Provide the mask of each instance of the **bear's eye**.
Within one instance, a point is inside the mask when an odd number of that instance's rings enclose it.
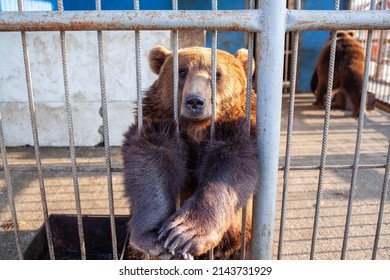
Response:
[[[183,69],[179,69],[179,77],[181,78],[185,78],[187,74],[188,70],[187,68],[181,68]]]
[[[216,75],[216,79],[218,80],[222,77],[222,73],[221,72],[217,72]]]

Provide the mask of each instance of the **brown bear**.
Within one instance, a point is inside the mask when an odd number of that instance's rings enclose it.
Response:
[[[365,53],[359,41],[353,38],[353,32],[341,31],[337,33],[336,50],[333,84],[333,89],[332,93],[333,97],[332,107],[337,107],[346,110],[347,98],[349,99],[353,106],[353,116],[358,116],[360,111],[360,105],[364,71],[364,67]],[[316,100],[312,105],[321,106],[325,104],[327,88],[330,54],[330,50],[331,40],[328,40],[321,51],[318,60],[317,64],[310,83],[312,92],[316,95]]]
[[[241,231],[241,208],[247,204],[255,190],[258,180],[258,161],[256,144],[255,113],[256,95],[252,93],[251,122],[250,136],[245,119],[246,112],[247,60],[247,51],[241,48],[235,56],[221,50],[217,50],[215,127],[214,136],[210,137],[210,127],[212,110],[211,91],[211,49],[199,47],[184,48],[178,51],[179,67],[179,130],[173,119],[173,53],[159,45],[151,50],[149,57],[150,68],[159,77],[146,93],[142,101],[143,111],[143,121],[141,129],[133,124],[126,133],[122,148],[124,168],[125,195],[128,199],[130,206],[130,219],[128,228],[130,235],[130,246],[148,254],[162,258],[179,258],[190,259],[194,256],[201,258],[213,247],[216,259],[239,259]],[[247,222],[246,241],[250,242],[251,224],[251,215],[248,213]]]

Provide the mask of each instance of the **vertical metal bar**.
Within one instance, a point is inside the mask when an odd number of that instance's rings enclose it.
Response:
[[[335,60],[336,47],[337,31],[332,31],[332,38],[330,52],[330,57],[328,79],[327,91],[325,116],[323,133],[323,137],[321,155],[320,167],[318,187],[317,193],[315,213],[313,229],[311,248],[310,257],[311,260],[314,259],[315,253],[316,244],[318,232],[318,228],[320,212],[322,196],[322,191],[324,183],[324,178],[326,158],[327,147],[329,127],[330,120],[331,98],[333,83],[334,70]],[[339,10],[339,0],[335,0],[334,6],[335,10]]]
[[[17,250],[19,259],[24,259],[19,231],[19,227],[17,218],[17,214],[13,192],[13,188],[11,179],[10,172],[8,165],[7,155],[4,136],[3,131],[2,118],[1,109],[0,111],[0,147],[3,165],[5,178],[7,189],[8,198],[10,210],[15,237],[16,245]]]
[[[343,242],[341,257],[343,261],[346,257],[346,253],[348,241],[350,225],[351,217],[352,217],[353,203],[356,191],[356,184],[359,164],[360,158],[360,148],[363,130],[365,110],[366,105],[367,89],[369,74],[371,51],[372,53],[372,41],[373,31],[372,29],[368,31],[366,50],[364,77],[363,84],[362,86],[360,110],[358,126],[355,149],[350,191],[348,205],[345,227]],[[375,0],[371,0],[371,10],[375,9]]]
[[[69,145],[72,168],[72,172],[74,189],[76,208],[78,229],[78,231],[80,244],[81,256],[82,261],[86,259],[86,255],[85,242],[81,209],[79,185],[77,170],[76,153],[75,151],[74,134],[73,126],[72,109],[69,84],[68,75],[68,64],[66,42],[66,36],[64,31],[60,31],[61,49],[62,59],[63,73],[65,93],[65,97],[67,117],[68,129]],[[57,0],[58,7],[58,11],[64,11],[62,0]]]
[[[111,230],[113,253],[113,259],[117,260],[118,258],[116,231],[115,221],[114,206],[113,190],[112,183],[111,160],[109,138],[108,116],[107,107],[107,101],[105,81],[104,60],[104,51],[103,44],[102,31],[97,31],[98,45],[99,58],[100,78],[101,95],[102,109],[103,120],[104,140],[106,163],[107,183],[109,203],[110,218]],[[100,11],[101,9],[101,0],[96,0],[96,9]]]
[[[292,32],[287,32],[285,38],[285,47],[284,64],[284,71],[283,82],[288,82],[289,65],[290,51],[290,33]],[[291,80],[291,77],[290,78]],[[291,87],[291,84],[290,85]]]
[[[179,132],[179,114],[178,109],[179,105],[178,86],[178,30],[173,30],[172,33],[172,39],[173,61],[173,70],[174,98],[173,103],[174,101],[174,118],[176,125],[176,130],[178,134]],[[172,6],[173,10],[178,10],[178,0],[172,0]]]
[[[217,31],[213,30],[212,33],[212,63],[211,84],[211,92],[212,96],[211,100],[212,104],[212,113],[211,118],[210,131],[211,139],[215,138],[214,137],[215,129],[215,124],[216,102],[216,78],[217,52]],[[212,3],[212,10],[217,10],[217,4],[218,6],[217,0],[213,0]]]
[[[140,30],[135,30],[135,44],[136,66],[136,76],[137,98],[137,119],[138,129],[139,131],[142,127],[143,123],[142,121],[143,117],[142,96],[142,82],[141,61],[141,37]],[[139,9],[140,11],[140,5],[139,0],[134,0],[134,10],[138,11]],[[144,259],[148,260],[149,258],[149,254],[145,253],[144,255]]]
[[[142,97],[142,90],[141,92],[142,87],[141,56],[141,43],[140,30],[135,30],[135,44],[136,66],[136,77],[137,99],[137,118],[138,130],[140,130],[143,124],[142,120],[143,118]],[[139,0],[134,0],[134,10],[138,11],[140,8]],[[149,258],[149,254],[145,253],[144,255],[144,259],[148,260]]]
[[[292,58],[290,68],[290,73],[291,85],[290,89],[289,112],[288,119],[287,138],[285,160],[285,165],[283,179],[283,186],[282,203],[280,225],[279,235],[278,250],[278,259],[282,259],[283,246],[284,236],[284,232],[286,212],[286,208],[288,192],[288,182],[290,166],[291,151],[292,139],[293,126],[294,110],[295,101],[296,85],[297,59],[298,55],[299,37],[299,32],[295,31],[296,32],[292,32],[293,39],[292,54]],[[295,2],[295,9],[300,10],[301,2],[297,0]]]
[[[389,185],[390,165],[390,138],[389,140],[387,158],[383,185],[381,197],[380,207],[378,215],[378,218],[376,231],[374,244],[372,256],[372,260],[375,260],[377,255],[378,248],[382,222],[384,211],[384,209],[387,197],[387,193]]]
[[[375,63],[375,70],[372,79],[375,83],[374,88],[374,92],[380,92],[382,87],[381,86],[379,76],[380,62],[380,58],[379,54],[380,54],[377,47],[376,52],[376,55],[374,59],[372,61],[376,62]],[[379,50],[380,48],[380,39],[379,43],[377,40],[377,46],[379,46]],[[366,47],[367,49],[367,44]],[[374,37],[376,36],[372,36]]]
[[[380,54],[377,48],[375,57],[371,60],[375,62],[375,63],[370,64],[370,68],[375,68],[374,74],[372,78],[372,79],[375,83],[375,87],[374,91],[376,94],[377,92],[379,96],[382,96],[382,84],[380,83],[379,70],[381,66],[380,63]],[[366,47],[367,49],[367,46],[368,42],[367,42]],[[372,34],[374,35],[376,33]],[[371,36],[373,37],[375,36]],[[368,34],[367,35],[368,37]]]
[[[180,137],[179,130],[179,101],[178,86],[179,80],[178,73],[179,69],[178,62],[178,30],[173,30],[172,33],[172,38],[173,60],[173,70],[174,100],[173,99],[174,106],[174,121],[175,119],[177,137]],[[177,211],[180,207],[180,193],[176,193],[175,196],[175,203],[176,209]],[[178,10],[178,0],[172,0],[172,6],[173,10]]]
[[[247,131],[248,137],[250,137],[251,121],[252,96],[252,82],[253,60],[254,34],[254,33],[248,33],[248,62],[247,77],[246,100],[246,119]],[[242,217],[241,238],[241,242],[240,259],[242,260],[246,258],[246,241],[247,219],[247,204],[242,209]],[[252,10],[255,9],[255,0],[250,0],[248,9]]]
[[[250,126],[252,95],[252,82],[253,60],[253,53],[254,37],[254,33],[248,33],[248,62],[247,77],[246,100],[246,117],[247,132],[249,138],[250,136]],[[241,242],[240,259],[246,259],[246,240],[247,218],[247,204],[242,209],[242,217],[241,238]],[[254,9],[255,5],[254,0],[249,0],[249,9]]]
[[[249,33],[248,36],[248,63],[247,76],[246,101],[246,118],[247,132],[249,137],[250,135],[251,114],[252,102],[252,95],[253,87],[252,83],[253,73],[252,75],[253,69],[253,62],[254,40],[254,33]],[[249,0],[249,7],[247,7],[251,10],[255,9],[255,0]]]
[[[286,9],[284,0],[266,1],[268,0],[259,0],[258,3],[263,12],[263,25],[268,27],[257,35],[256,64],[258,70],[256,74],[257,84],[257,123],[259,166],[259,173],[260,177],[258,189],[254,198],[252,235],[252,259],[272,259],[272,254],[274,230],[278,164],[280,133],[281,110],[282,98],[283,57],[284,49],[285,24]]]
[[[212,33],[212,42],[211,57],[212,61],[211,86],[211,96],[212,110],[210,128],[210,139],[212,140],[214,139],[215,131],[215,125],[216,103],[216,77],[217,55],[217,31],[213,30]],[[215,11],[218,9],[218,1],[216,0],[212,0],[212,10]],[[209,250],[209,259],[212,260],[214,259],[214,249]]]
[[[378,71],[383,69],[383,65],[380,65],[384,63],[382,49],[385,45],[385,41],[386,42],[383,35],[385,31],[381,30],[382,31],[377,31],[377,33],[380,32],[379,40],[377,42],[378,48],[377,48],[375,72],[375,76],[373,80],[375,81],[375,87],[374,92],[375,94],[380,93],[376,96],[381,96],[382,94],[382,89],[384,88],[383,84],[380,83],[380,78],[379,73],[380,75],[382,71]],[[385,10],[387,1],[382,1],[379,9],[381,10]],[[374,7],[375,11],[376,7]],[[372,9],[371,6],[370,9]],[[379,86],[379,91],[378,89]]]
[[[388,74],[389,67],[386,67],[385,66],[385,61],[384,57],[386,56],[386,53],[388,45],[386,43],[388,39],[388,30],[381,30],[380,43],[380,49],[384,48],[385,49],[382,53],[382,51],[378,51],[378,55],[381,56],[382,60],[382,67],[380,68],[382,73],[379,73],[383,75],[383,67],[385,67],[385,68],[385,73],[384,78],[389,77]],[[377,90],[375,90],[375,94],[377,94],[376,98],[384,102],[385,102],[386,92],[386,82],[390,82],[385,79],[386,80],[382,82],[380,86],[379,95]],[[386,10],[387,8],[387,1],[383,1],[382,0],[380,9],[382,10]],[[379,85],[381,79],[379,78],[376,85]],[[390,98],[390,93],[389,95],[388,93],[388,98]],[[388,103],[390,99],[387,100]]]
[[[385,70],[384,77],[385,77],[383,85],[383,99],[382,101],[387,103],[387,105],[390,105],[390,69],[389,71],[390,65],[390,61],[388,61],[387,64],[387,66]],[[390,31],[388,30],[385,31],[386,35],[385,34],[386,38],[385,42],[387,42],[389,39],[390,41]],[[390,48],[389,44],[386,44],[386,53],[390,52]]]
[[[29,104],[29,108],[30,118],[32,129],[35,156],[36,160],[36,164],[38,171],[38,177],[40,190],[42,209],[44,220],[48,245],[50,259],[55,259],[54,249],[51,230],[48,215],[48,209],[47,205],[46,192],[44,183],[42,166],[41,161],[39,146],[39,141],[35,110],[35,106],[33,90],[31,74],[30,63],[26,36],[26,32],[21,32],[22,42],[22,46],[24,61],[27,89]],[[23,11],[23,0],[18,0],[18,9],[20,12]]]
[[[142,94],[141,90],[142,86],[141,63],[141,43],[140,30],[135,30],[135,43],[136,65],[136,76],[137,98],[137,114],[138,128],[140,129],[142,126],[143,111],[142,110]],[[140,10],[139,0],[134,0],[134,10]]]

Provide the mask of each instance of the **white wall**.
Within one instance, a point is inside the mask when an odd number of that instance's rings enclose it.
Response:
[[[68,146],[68,138],[60,41],[59,32],[31,32],[26,35],[30,60],[39,138],[40,146]],[[97,36],[96,32],[67,32],[68,74],[73,112],[75,139],[75,144],[79,146],[93,146],[102,142],[102,136],[98,129],[102,126],[102,118],[99,112],[101,107]],[[136,99],[136,77],[134,31],[108,31],[103,33],[108,113],[111,145],[121,145],[123,134],[128,127],[134,120],[133,110]],[[0,106],[3,122],[6,145],[10,146],[33,145],[26,82],[20,33],[4,33],[0,34]],[[147,58],[150,49],[159,43],[169,48],[170,36],[169,31],[142,31],[141,36],[142,62],[142,88],[147,89],[157,77],[149,70]]]

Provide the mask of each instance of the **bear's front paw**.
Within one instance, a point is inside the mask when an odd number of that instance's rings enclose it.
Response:
[[[179,211],[167,220],[160,230],[158,240],[162,240],[164,248],[174,255],[186,259],[193,259],[193,256],[198,256],[205,253],[217,245],[221,239],[223,234],[218,234],[218,230],[214,226],[212,229],[199,219],[199,217],[190,211]]]
[[[155,256],[161,259],[171,259],[173,256],[163,247],[162,242],[157,240],[157,236],[156,232],[150,232],[145,234],[145,233],[141,235],[132,234],[130,235],[130,239],[129,241],[131,246],[140,251],[150,255]]]

